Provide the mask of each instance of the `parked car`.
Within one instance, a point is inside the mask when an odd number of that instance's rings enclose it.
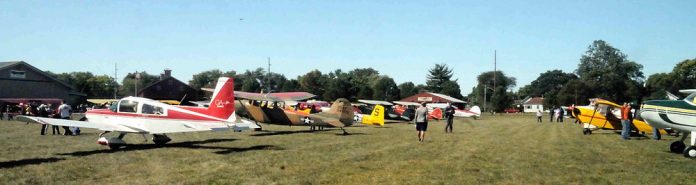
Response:
[[[503,111],[506,113],[517,113],[520,111],[518,109],[514,108],[508,108]]]

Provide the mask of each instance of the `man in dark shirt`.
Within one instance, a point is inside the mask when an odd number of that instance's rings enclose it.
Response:
[[[445,132],[448,133],[452,133],[453,127],[453,121],[455,110],[451,104],[448,104],[448,105],[445,110],[445,115],[447,120],[447,124],[445,128]]]

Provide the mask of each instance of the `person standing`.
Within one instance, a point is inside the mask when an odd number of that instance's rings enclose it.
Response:
[[[427,131],[428,121],[428,112],[425,101],[423,102],[419,108],[415,110],[415,116],[414,120],[416,125],[416,129],[418,133],[419,142],[423,142],[425,137],[425,132]]]
[[[561,107],[559,107],[558,110],[558,115],[559,115],[557,119],[557,123],[558,122],[562,123],[563,122],[563,118],[565,113],[564,109]]]
[[[549,112],[550,122],[553,123],[554,119],[554,107],[550,107]]]
[[[445,128],[445,132],[448,133],[448,132],[451,133],[453,132],[453,122],[455,110],[451,104],[452,103],[448,104],[448,105],[445,110],[445,115],[447,120],[447,124]]]
[[[621,115],[622,131],[621,133],[622,139],[626,140],[630,140],[629,136],[630,132],[630,117],[631,111],[630,113],[631,106],[627,103],[625,102],[621,108]]]
[[[542,123],[542,113],[540,109],[538,109],[536,113],[537,118],[537,122],[540,123]]]
[[[64,119],[69,120],[72,109],[70,106],[71,105],[66,104],[64,100],[61,105],[58,107],[58,111],[60,115],[60,119]],[[72,135],[72,133],[69,128],[70,127],[64,126],[63,125],[64,131],[64,135]]]

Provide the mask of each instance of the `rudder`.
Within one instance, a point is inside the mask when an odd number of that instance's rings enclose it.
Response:
[[[384,107],[381,105],[375,105],[372,112],[369,116],[364,116],[362,122],[364,124],[376,125],[383,126],[384,124]]]
[[[215,90],[211,99],[210,105],[208,109],[208,115],[216,117],[222,119],[226,119],[230,121],[235,121],[236,117],[234,114],[235,109],[234,100],[234,82],[232,78],[224,77],[220,77],[217,82]]]

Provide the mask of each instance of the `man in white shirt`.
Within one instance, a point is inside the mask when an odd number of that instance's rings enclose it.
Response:
[[[60,115],[61,119],[68,119],[69,121],[72,108],[69,106],[71,105],[66,104],[64,100],[61,105],[58,107],[58,111]],[[68,126],[63,126],[64,130],[64,135],[72,135],[72,133]]]

